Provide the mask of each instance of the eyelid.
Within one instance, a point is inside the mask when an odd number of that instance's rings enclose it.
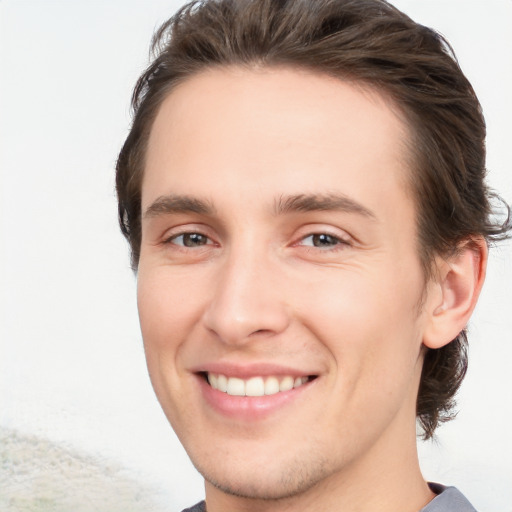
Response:
[[[350,243],[346,240],[338,236],[335,236],[329,233],[325,232],[326,233],[314,233],[305,236],[300,239],[298,243],[303,242],[308,239],[316,236],[320,236],[325,235],[333,239],[336,243],[329,247],[333,248],[340,244],[343,245],[350,245]],[[315,244],[308,244],[304,246],[311,247],[317,247],[313,245]],[[326,245],[323,249],[324,250],[328,250],[329,246],[330,245]]]
[[[171,236],[165,239],[163,243],[166,244],[170,244],[172,243],[181,247],[188,247],[184,244],[178,244],[174,242],[175,240],[185,236],[188,235],[198,235],[202,236],[207,239],[207,243],[202,245],[214,245],[214,243],[212,239],[206,235],[202,233],[195,231],[186,231],[188,232],[177,233],[179,234],[174,234]]]
[[[210,229],[203,225],[199,224],[182,224],[169,229],[164,232],[161,238],[161,242],[163,245],[167,244],[171,244],[173,240],[181,236],[188,234],[199,234],[207,238],[209,242],[212,242],[212,244],[209,243],[205,245],[211,245],[216,243]],[[181,246],[182,245],[174,244],[177,246]]]
[[[345,231],[341,229],[319,224],[302,226],[294,238],[293,246],[299,246],[302,241],[311,236],[324,234],[336,239],[340,242],[333,247],[333,248],[340,244],[352,246],[357,241]]]

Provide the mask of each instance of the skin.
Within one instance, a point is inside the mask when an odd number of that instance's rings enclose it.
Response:
[[[434,497],[420,474],[416,452],[415,407],[425,344],[442,345],[454,337],[438,322],[438,316],[454,331],[464,326],[445,318],[482,274],[474,270],[472,282],[462,289],[450,267],[440,267],[440,283],[425,284],[416,243],[415,205],[407,185],[406,126],[384,98],[377,93],[329,77],[291,69],[226,69],[204,71],[176,87],[162,104],[150,134],[142,192],[142,241],[138,280],[138,306],[149,372],[157,395],[165,413],[198,470],[205,476],[208,510],[399,511],[418,511]],[[229,417],[205,399],[205,382],[197,372],[219,364],[244,370],[254,364],[283,366],[316,378],[282,405],[260,415]],[[310,205],[300,212],[286,198],[305,195],[323,199],[344,198],[341,205]],[[466,256],[468,266],[482,264],[482,258]],[[466,310],[471,310],[475,299],[470,298]]]

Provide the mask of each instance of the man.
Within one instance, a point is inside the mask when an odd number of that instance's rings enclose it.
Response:
[[[160,404],[196,467],[205,478],[206,500],[192,509],[212,512],[246,510],[407,511],[474,510],[458,490],[424,482],[416,454],[416,417],[427,439],[452,414],[453,398],[466,372],[466,327],[484,280],[488,242],[507,236],[511,222],[492,223],[485,173],[485,126],[475,94],[439,34],[417,24],[385,2],[377,0],[274,1],[221,0],[189,4],[161,28],[155,38],[156,59],[136,84],[134,124],[118,159],[117,182],[121,228],[131,244],[133,265],[138,273],[138,304],[149,372]]]

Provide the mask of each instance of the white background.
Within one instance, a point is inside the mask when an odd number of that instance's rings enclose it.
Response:
[[[203,494],[202,483],[167,424],[152,393],[146,373],[135,305],[135,278],[129,268],[128,249],[117,228],[114,182],[115,159],[129,127],[129,98],[136,79],[147,63],[151,33],[182,3],[170,0],[51,1],[31,0],[0,0],[0,192],[0,299],[1,303],[0,346],[0,426],[39,436],[121,464],[138,475],[139,480],[160,488],[173,511],[196,502]],[[470,370],[459,398],[461,412],[455,422],[440,428],[437,443],[420,444],[421,464],[428,479],[458,486],[481,512],[512,511],[512,368],[512,248],[510,243],[494,250],[483,295],[470,326]],[[448,37],[482,102],[488,125],[488,163],[490,184],[512,202],[512,99],[512,0],[401,0],[394,3],[418,21],[434,27]]]

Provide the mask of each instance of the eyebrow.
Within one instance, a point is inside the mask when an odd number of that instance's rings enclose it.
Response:
[[[184,195],[174,195],[170,195],[160,196],[145,210],[143,218],[150,218],[173,213],[193,213],[205,215],[211,215],[215,213],[215,208],[207,201],[193,197]]]
[[[297,194],[299,195],[281,196],[274,202],[274,215],[280,215],[295,212],[330,211],[339,211],[358,214],[372,219],[376,219],[376,215],[370,210],[356,201],[344,195],[332,194],[320,195],[322,194]],[[144,212],[143,218],[150,218],[168,214],[179,213],[194,213],[204,215],[214,215],[216,211],[212,204],[208,201],[185,195],[171,195],[159,196]]]
[[[298,194],[300,195],[282,196],[275,202],[274,211],[276,215],[294,212],[329,211],[340,211],[350,213],[355,213],[374,220],[376,219],[375,213],[356,201],[344,195],[332,194],[323,195],[315,194]]]

